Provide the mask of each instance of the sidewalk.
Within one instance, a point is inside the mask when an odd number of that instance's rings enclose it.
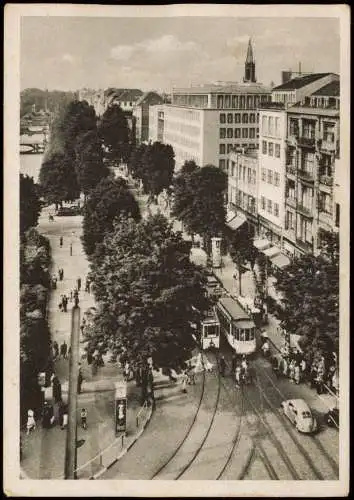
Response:
[[[116,440],[114,432],[114,383],[122,379],[121,368],[115,363],[110,363],[107,355],[104,366],[98,369],[97,374],[93,376],[91,368],[85,359],[80,359],[83,376],[82,392],[78,397],[78,412],[85,406],[88,414],[88,427],[86,431],[78,427],[78,442],[77,465],[80,470],[77,476],[88,478],[103,467],[112,454],[116,456],[122,451],[122,439]],[[58,268],[64,268],[64,280],[57,282],[57,289],[52,291],[48,311],[48,318],[52,339],[58,342],[59,347],[64,340],[70,346],[71,316],[71,309],[74,303],[69,301],[67,313],[61,312],[58,306],[62,294],[70,295],[70,291],[75,289],[77,277],[81,277],[82,284],[79,296],[80,300],[81,318],[87,309],[95,305],[94,297],[85,291],[85,281],[89,268],[88,262],[80,241],[81,231],[81,217],[56,217],[54,222],[48,222],[48,213],[44,210],[39,221],[39,231],[49,239],[52,251],[52,274],[58,274]],[[38,421],[37,429],[28,436],[23,433],[23,459],[20,466],[31,479],[49,479],[62,478],[64,470],[66,431],[61,429],[57,423],[52,429],[43,429]],[[139,400],[140,392],[134,383],[128,383],[127,437],[123,445],[124,449],[141,430],[151,412],[143,410],[137,429],[137,415],[142,411]],[[55,372],[62,385],[62,400],[67,401],[68,391],[69,361],[61,359],[55,362]],[[102,458],[96,456],[111,445],[110,453],[106,452]],[[59,244],[59,237],[63,235],[63,248]],[[72,257],[70,253],[70,244],[72,244]]]

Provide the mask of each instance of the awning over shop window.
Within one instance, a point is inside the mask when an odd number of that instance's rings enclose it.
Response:
[[[282,253],[281,253],[277,255],[276,255],[270,259],[272,263],[273,264],[280,269],[281,269],[290,264],[290,260],[287,256]]]
[[[271,246],[271,242],[267,239],[257,239],[253,241],[253,243],[254,247],[261,251]]]
[[[240,226],[246,222],[247,220],[246,216],[242,214],[238,214],[231,220],[227,222],[227,226],[231,229],[233,230],[237,230]]]
[[[274,246],[271,247],[263,250],[262,249],[262,253],[265,255],[270,258],[273,257],[278,254],[281,253],[280,249]]]

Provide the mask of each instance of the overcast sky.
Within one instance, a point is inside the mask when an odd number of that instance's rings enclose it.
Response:
[[[173,87],[220,80],[229,81],[240,81],[244,73],[244,64],[249,36],[252,38],[256,63],[257,80],[267,85],[271,82],[280,83],[280,71],[286,69],[297,70],[299,60],[303,71],[326,72],[339,72],[339,23],[337,19],[303,18],[210,18],[194,17],[152,18],[49,17],[23,17],[21,24],[21,89],[32,87],[65,90],[76,90],[80,88],[134,87],[143,89],[168,90]]]

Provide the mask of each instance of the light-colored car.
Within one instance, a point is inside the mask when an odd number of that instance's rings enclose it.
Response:
[[[288,418],[294,425],[299,432],[310,433],[316,431],[317,427],[317,422],[312,413],[309,407],[306,402],[302,399],[293,399],[289,400],[286,400],[281,403],[281,408],[284,413]]]

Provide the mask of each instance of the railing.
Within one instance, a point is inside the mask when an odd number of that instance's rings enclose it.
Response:
[[[333,152],[336,150],[336,143],[334,142],[324,140],[320,140],[320,149],[324,151]]]
[[[313,212],[312,208],[309,208],[300,203],[298,203],[297,206],[297,210],[303,214],[307,216],[313,217]]]
[[[296,176],[296,167],[291,164],[287,164],[289,165],[286,165],[286,173],[292,175]]]
[[[307,171],[308,170],[299,169],[298,172],[298,176],[302,179],[303,179],[307,181],[314,182],[314,176],[313,172]]]
[[[296,205],[297,203],[295,198],[287,197],[286,199],[286,203],[290,206],[294,208],[296,208]]]
[[[293,145],[291,146],[296,146],[297,144],[298,139],[298,135],[294,133],[289,133],[287,140],[288,144]]]
[[[299,146],[306,147],[314,148],[315,146],[315,137],[309,138],[310,137],[300,136],[297,141]]]
[[[326,175],[322,175],[319,177],[319,181],[320,183],[330,187],[333,186],[333,177]]]
[[[311,252],[313,248],[313,243],[306,242],[299,238],[296,238],[296,242],[298,246],[304,250],[306,252]]]

